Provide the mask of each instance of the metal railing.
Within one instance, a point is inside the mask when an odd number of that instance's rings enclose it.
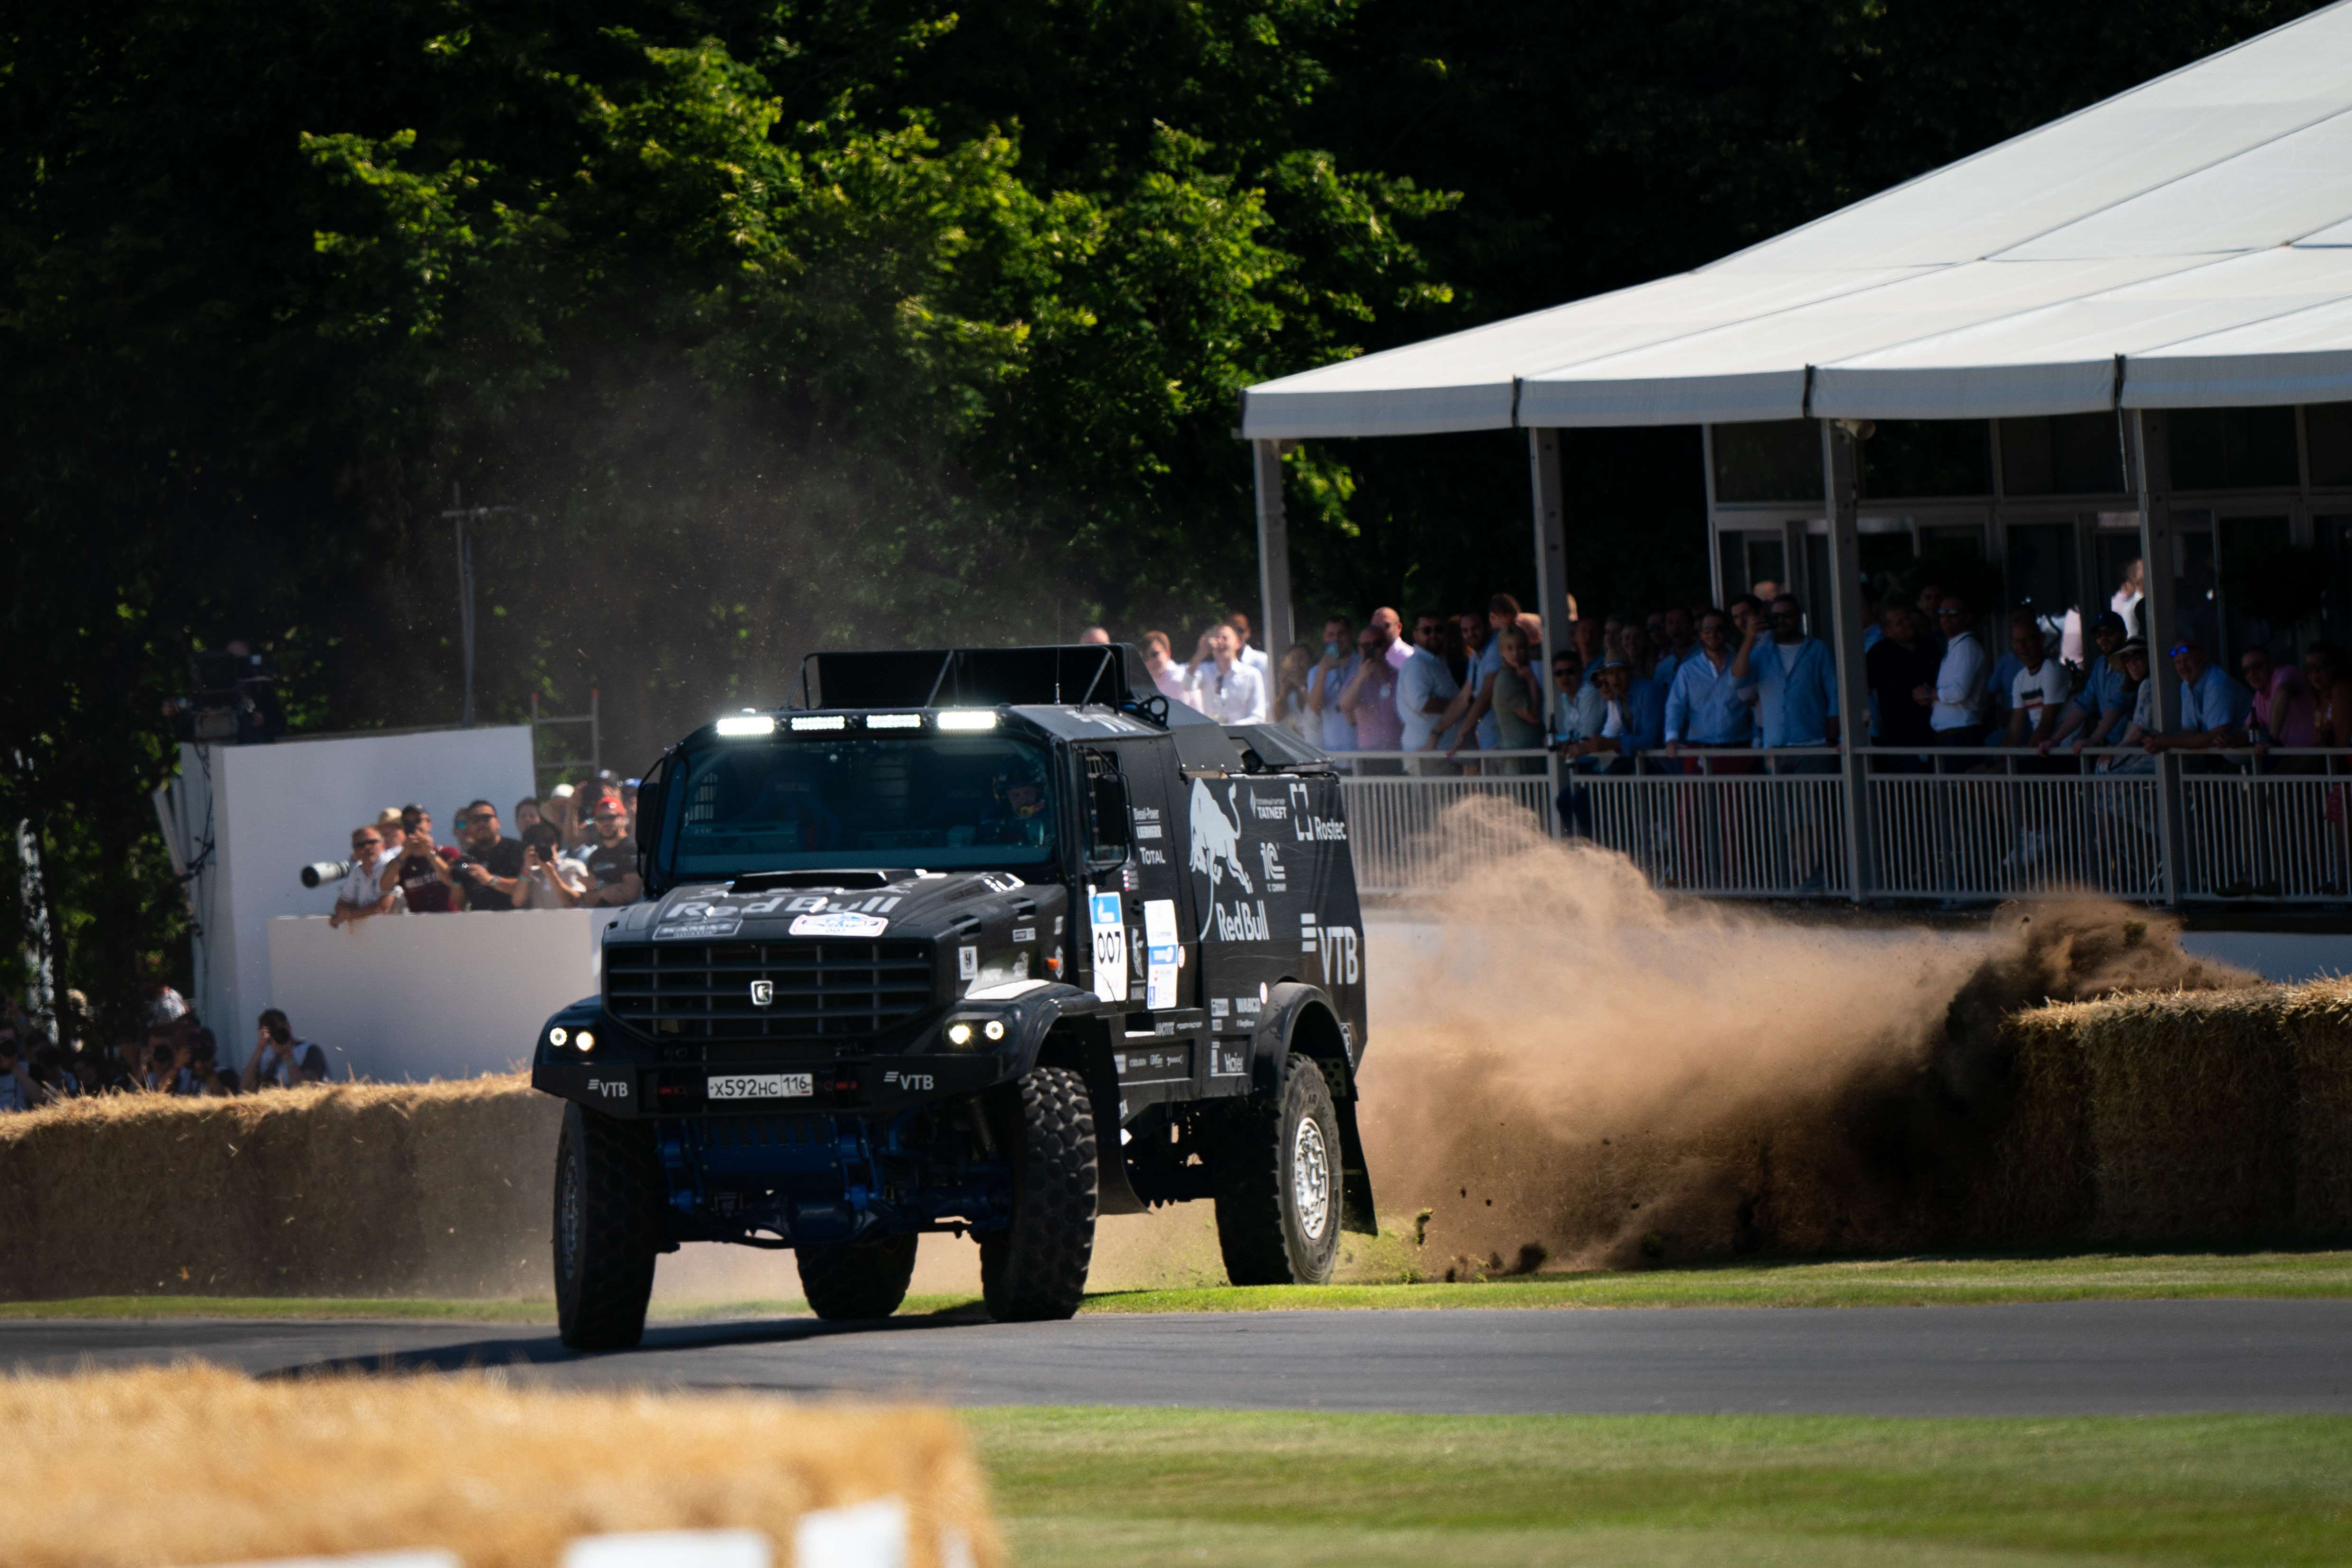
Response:
[[[1360,888],[1372,894],[1403,893],[1438,874],[1447,858],[1505,852],[1510,835],[1491,827],[1439,822],[1456,802],[1476,795],[1523,807],[1549,833],[1580,835],[1629,856],[1656,885],[1716,897],[1928,899],[1966,904],[2082,890],[2129,901],[2352,902],[2352,753],[2284,747],[2185,752],[2164,766],[2139,749],[1976,748],[1858,747],[1864,790],[1863,886],[1849,853],[1847,782],[1833,747],[1649,753],[1586,772],[1538,752],[1350,754],[1342,788]]]
[[[1485,834],[1474,824],[1455,824],[1443,841],[1436,831],[1440,820],[1457,803],[1475,797],[1496,799],[1527,810],[1547,831],[1557,832],[1549,753],[1538,750],[1469,752],[1449,761],[1437,752],[1361,752],[1344,755],[1341,790],[1360,891],[1379,894],[1402,893],[1425,883],[1440,872],[1446,853],[1502,853],[1507,842],[1501,834]]]
[[[1676,758],[1654,753],[1629,768],[1620,760],[1604,771],[1564,773],[1570,829],[1631,857],[1658,886],[1719,897],[1852,895],[1853,873],[1846,852],[1843,791],[1834,748],[1789,748],[1771,751],[1714,747]]]

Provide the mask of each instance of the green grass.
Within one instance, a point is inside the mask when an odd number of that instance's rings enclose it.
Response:
[[[2351,1251],[1900,1259],[1696,1266],[1649,1270],[1507,1277],[1485,1282],[1232,1288],[1112,1292],[1087,1297],[1088,1312],[1488,1307],[1525,1308],[1895,1306],[2083,1300],[2352,1296]]]
[[[2352,1417],[2232,1416],[1969,1420],[1753,1416],[1422,1416],[1085,1409],[979,1410],[965,1417],[993,1479],[998,1508],[1023,1568],[1214,1563],[1225,1568],[1601,1563],[1731,1568],[1775,1563],[1832,1568],[1896,1562],[1936,1568],[2132,1562],[2179,1563],[2343,1563],[2352,1552]]]
[[[1192,1289],[1097,1293],[1087,1298],[1087,1314],[1331,1309],[1906,1306],[2084,1300],[2352,1297],[2352,1251],[2125,1254],[1781,1262],[1507,1278],[1486,1282]],[[387,1318],[510,1322],[552,1322],[552,1301],[530,1299],[493,1301],[142,1296],[0,1303],[0,1319],[46,1317],[158,1318]],[[653,1318],[671,1322],[795,1315],[807,1310],[796,1298],[656,1304]],[[909,1296],[903,1313],[978,1316],[973,1297]]]

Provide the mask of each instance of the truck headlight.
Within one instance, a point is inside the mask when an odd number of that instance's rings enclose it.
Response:
[[[973,1032],[972,1026],[968,1022],[960,1020],[948,1026],[946,1035],[950,1044],[960,1047],[969,1044],[972,1038]]]
[[[548,1032],[548,1040],[551,1045],[560,1049],[568,1044],[570,1037],[568,1030],[562,1026],[554,1026]]]
[[[992,1042],[1000,1041],[1004,1038],[1006,1031],[1004,1023],[1000,1019],[992,1019],[987,1021],[982,1028],[982,1032],[985,1038]]]
[[[582,1029],[574,1037],[574,1042],[578,1050],[583,1053],[593,1051],[595,1043],[595,1037],[592,1031]]]

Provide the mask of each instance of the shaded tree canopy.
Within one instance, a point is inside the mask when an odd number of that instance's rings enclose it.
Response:
[[[2300,0],[2037,6],[2009,0],[1692,0],[1635,8],[1511,0],[1465,9],[1386,0],[1013,0],[961,12],[936,0],[101,0],[86,6],[16,6],[0,27],[0,495],[14,547],[7,625],[21,667],[0,690],[0,817],[27,824],[65,976],[122,1028],[142,964],[184,928],[145,796],[176,764],[157,716],[196,649],[250,635],[278,661],[296,724],[319,729],[449,721],[459,709],[451,501],[502,507],[476,525],[485,716],[603,689],[617,755],[638,759],[717,705],[779,696],[801,651],[822,643],[1053,637],[1094,619],[1189,626],[1254,583],[1245,459],[1232,437],[1235,391],[1253,381],[1690,267],[2292,17]],[[1289,459],[1301,606],[1458,601],[1526,581],[1524,462],[1498,435],[1310,445]],[[1646,597],[1705,583],[1695,437],[1666,431],[1576,451],[1579,577]],[[27,930],[13,862],[0,890],[11,952]]]

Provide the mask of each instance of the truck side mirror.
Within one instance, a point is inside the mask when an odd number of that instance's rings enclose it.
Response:
[[[1107,771],[1092,777],[1088,817],[1088,862],[1096,866],[1119,865],[1128,859],[1131,837],[1129,793],[1123,775]]]

